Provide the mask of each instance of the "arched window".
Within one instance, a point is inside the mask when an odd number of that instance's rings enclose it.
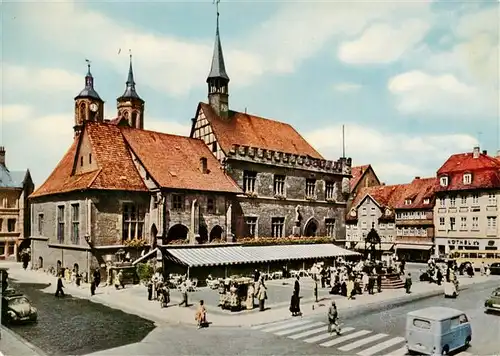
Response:
[[[86,119],[86,107],[85,103],[81,103],[80,106],[79,113],[80,121],[83,123]]]

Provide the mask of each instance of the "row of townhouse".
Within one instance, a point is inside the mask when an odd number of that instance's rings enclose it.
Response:
[[[500,160],[496,157],[489,156],[486,151],[481,152],[479,147],[474,147],[473,152],[454,154],[438,169],[436,177],[426,178],[415,177],[413,181],[407,184],[389,185],[379,184],[371,167],[366,171],[366,175],[356,176],[360,167],[353,167],[350,204],[346,216],[346,236],[345,243],[348,248],[362,250],[368,248],[365,243],[368,233],[372,228],[376,230],[381,240],[380,248],[385,251],[394,251],[401,259],[425,261],[433,254],[445,255],[454,250],[498,250],[500,245],[498,226],[498,207],[497,203],[500,199]],[[360,186],[352,186],[362,177],[367,184]]]

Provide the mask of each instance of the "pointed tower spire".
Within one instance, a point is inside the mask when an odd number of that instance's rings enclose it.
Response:
[[[229,78],[226,71],[225,66],[223,55],[223,52],[220,39],[219,24],[219,16],[218,5],[221,0],[213,0],[216,5],[217,12],[216,27],[216,35],[215,39],[214,48],[210,72],[207,79],[207,84],[210,79],[215,78],[223,78],[229,82]]]
[[[117,100],[124,99],[128,99],[132,98],[137,99],[141,101],[143,101],[140,97],[136,91],[132,64],[132,55],[130,52],[129,56],[130,60],[129,61],[129,68],[128,75],[126,83],[126,88],[124,94]]]
[[[216,34],[213,54],[210,72],[207,78],[209,103],[215,111],[221,118],[226,119],[229,117],[228,98],[228,85],[230,80],[227,74],[224,61],[222,48],[220,39],[219,26],[219,7],[218,7],[220,0],[214,0],[214,4],[216,5],[217,16],[216,27]]]
[[[144,125],[144,100],[140,97],[136,91],[132,63],[132,57],[131,50],[129,50],[129,68],[125,91],[117,100],[118,117],[124,118],[130,127],[142,129]]]

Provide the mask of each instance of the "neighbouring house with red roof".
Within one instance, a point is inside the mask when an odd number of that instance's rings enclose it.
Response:
[[[344,236],[344,218],[349,189],[349,179],[351,175],[351,159],[341,158],[336,161],[326,160],[289,124],[233,110],[229,106],[229,77],[226,70],[217,26],[215,45],[210,72],[207,79],[208,89],[208,104],[199,102],[193,122],[190,136],[203,140],[228,173],[242,189],[243,193],[238,196],[236,227],[235,231],[238,238],[244,237],[253,240],[259,237],[317,236],[340,239]]]
[[[29,170],[17,171],[7,169],[6,161],[6,152],[5,147],[1,146],[0,149],[0,259],[18,259],[20,250],[24,248],[29,248],[30,214],[30,207],[28,203],[28,197],[33,191],[34,187]]]
[[[481,152],[479,147],[474,147],[472,152],[461,153],[450,156],[437,172],[439,183],[436,190],[436,203],[434,209],[434,223],[436,227],[435,242],[436,253],[443,255],[456,250],[498,250],[500,246],[500,241],[498,225],[498,206],[500,186],[500,162],[497,157],[490,157],[485,150]]]
[[[373,227],[380,236],[381,241],[380,248],[385,252],[393,251],[396,240],[395,215],[395,207],[405,189],[405,185],[379,185],[381,186],[364,187],[360,189],[358,194],[354,199],[351,207],[346,217],[346,246],[353,249],[362,250],[366,250],[365,240],[368,233]]]
[[[369,187],[382,185],[374,170],[372,166],[369,164],[367,165],[358,166],[352,167],[351,171],[352,177],[350,181],[350,193],[348,203],[348,209],[350,208],[355,198],[363,187]]]
[[[434,241],[434,227],[433,212],[435,201],[435,193],[438,182],[436,177],[426,178],[415,177],[411,183],[404,185],[404,189],[395,203],[396,244],[395,249],[398,258],[414,262],[427,262],[433,253]]]
[[[437,183],[436,178],[424,178],[416,177],[411,183],[394,185],[383,185],[368,187],[362,187],[354,199],[351,207],[346,217],[346,246],[358,250],[366,249],[365,240],[369,231],[374,228],[380,236],[382,250],[388,252],[393,250],[399,258],[403,258],[409,261],[428,261],[433,245],[434,230],[433,221],[434,194]]]

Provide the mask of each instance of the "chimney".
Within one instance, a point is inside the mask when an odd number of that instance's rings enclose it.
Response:
[[[483,150],[482,153],[483,155],[487,155],[487,150]]]
[[[5,168],[6,164],[5,159],[5,155],[6,153],[5,148],[4,146],[0,146],[0,165],[4,166]]]
[[[207,159],[206,157],[202,157],[201,159],[200,157],[200,171],[204,174],[206,174],[208,170],[207,167]]]
[[[473,158],[477,158],[475,159],[479,158],[480,154],[480,148],[479,146],[475,146],[473,149]]]

